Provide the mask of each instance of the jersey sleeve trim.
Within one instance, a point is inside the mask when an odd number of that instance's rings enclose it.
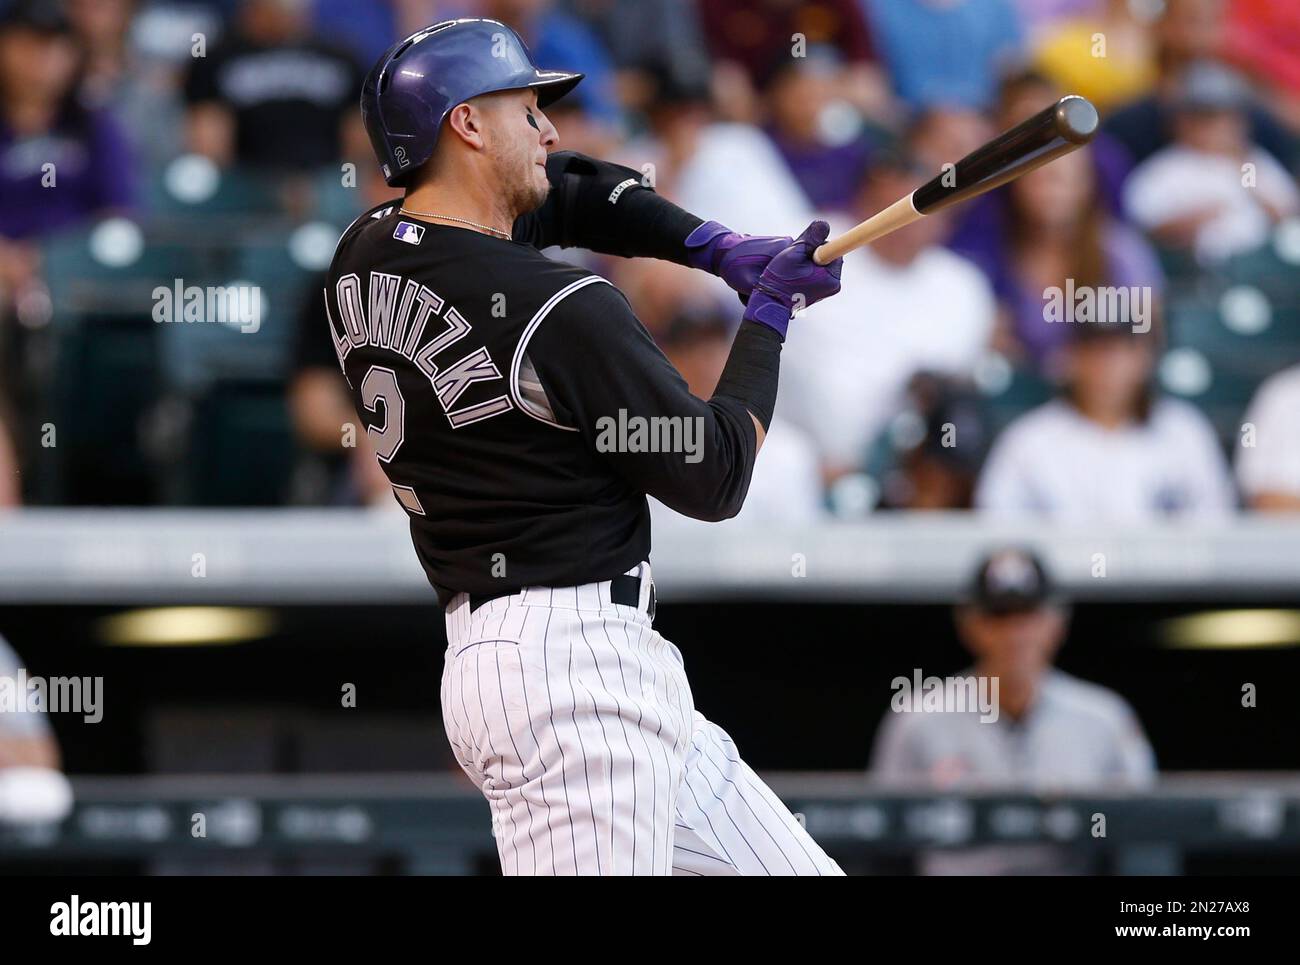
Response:
[[[551,413],[546,412],[524,396],[520,389],[520,371],[528,343],[537,329],[547,316],[564,298],[586,286],[598,283],[610,284],[607,279],[597,275],[588,275],[573,282],[558,291],[547,300],[528,323],[514,352],[510,370],[509,389],[511,397],[520,410],[530,417],[564,431],[577,432],[578,428],[563,425],[555,420]]]

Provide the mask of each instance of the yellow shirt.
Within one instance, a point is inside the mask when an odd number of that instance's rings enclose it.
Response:
[[[1158,75],[1153,58],[1112,49],[1113,45],[1101,46],[1105,42],[1100,23],[1076,21],[1047,36],[1038,47],[1033,65],[1066,92],[1085,96],[1103,113],[1140,97],[1153,88]],[[1097,56],[1102,50],[1106,56]]]

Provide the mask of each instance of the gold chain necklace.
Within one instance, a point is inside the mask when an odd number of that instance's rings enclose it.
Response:
[[[418,217],[431,218],[458,223],[476,228],[506,240],[511,240],[511,233],[464,219],[438,214],[414,211],[403,206],[398,210],[402,213]]]

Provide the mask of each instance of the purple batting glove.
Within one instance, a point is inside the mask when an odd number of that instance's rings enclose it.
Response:
[[[758,322],[776,330],[784,341],[792,314],[840,291],[842,257],[822,267],[813,260],[813,252],[828,238],[829,226],[825,221],[813,221],[797,240],[772,259],[762,273],[749,299],[744,316],[745,320]]]
[[[790,237],[756,236],[736,233],[715,221],[709,221],[699,225],[683,242],[689,250],[688,258],[692,267],[707,271],[720,277],[743,298],[751,293],[763,271],[771,260],[794,241]]]

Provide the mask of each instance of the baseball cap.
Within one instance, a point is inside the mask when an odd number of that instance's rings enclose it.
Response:
[[[0,31],[16,28],[22,28],[52,35],[67,34],[71,32],[71,25],[59,0],[14,0],[0,10]]]
[[[1190,63],[1179,76],[1175,87],[1174,102],[1178,109],[1188,111],[1242,110],[1250,105],[1252,94],[1250,85],[1240,73],[1222,64],[1208,59]]]
[[[1006,547],[994,551],[983,558],[978,568],[970,590],[970,604],[988,613],[1001,614],[1031,611],[1056,600],[1054,588],[1043,565],[1036,555],[1028,550],[1016,547]]]
[[[913,382],[913,393],[924,397],[925,436],[920,447],[923,454],[957,472],[977,474],[991,443],[990,428],[983,398],[971,387],[953,380],[939,377],[923,388]],[[949,438],[949,425],[960,445],[944,445]]]

